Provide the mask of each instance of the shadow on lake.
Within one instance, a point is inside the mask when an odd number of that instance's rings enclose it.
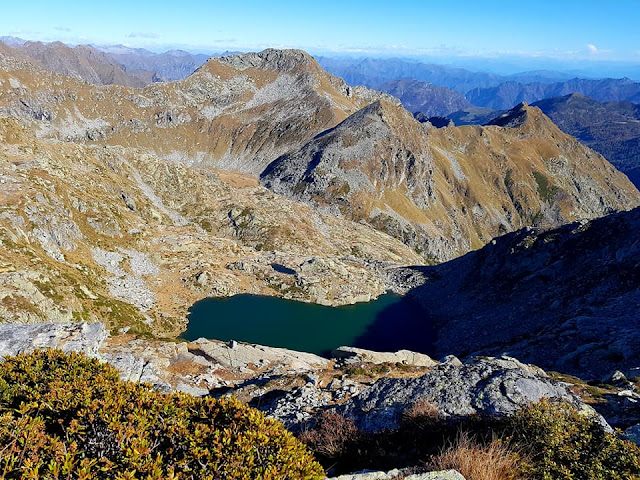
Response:
[[[381,351],[391,351],[406,349],[429,353],[434,338],[425,313],[410,298],[388,293],[373,301],[338,307],[330,307],[266,296],[244,294],[226,298],[207,298],[195,303],[189,310],[189,324],[182,338],[193,340],[202,337],[224,341],[235,340],[326,355],[334,348],[345,345]]]

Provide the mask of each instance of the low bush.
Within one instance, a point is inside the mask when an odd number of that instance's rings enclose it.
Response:
[[[76,353],[66,354],[53,349],[8,358],[0,364],[0,479],[139,479],[321,479],[325,473],[305,447],[277,422],[233,399],[198,398],[180,393],[167,395],[156,392],[147,385],[120,381],[117,370],[110,366]]]
[[[640,478],[640,449],[634,444],[606,431],[589,416],[566,404],[556,404],[544,401],[520,411],[510,419],[508,428],[511,442],[521,448],[529,460],[523,461],[519,467],[521,472],[535,479],[595,480],[606,479],[616,480]]]
[[[621,480],[640,479],[640,449],[634,444],[605,431],[593,418],[578,411],[573,406],[544,401],[524,409],[507,419],[488,416],[445,417],[439,414],[429,402],[420,401],[405,410],[400,429],[377,432],[362,432],[349,420],[334,414],[324,414],[318,418],[313,429],[300,436],[301,440],[308,444],[322,464],[336,474],[365,469],[384,470],[425,464],[434,469],[453,468],[461,472],[469,480],[555,479],[572,480]]]
[[[299,434],[298,439],[302,442],[310,447],[314,452],[327,458],[335,458],[341,455],[344,451],[347,444],[357,442],[360,435],[360,431],[353,422],[336,413],[326,411],[321,413],[318,419],[316,428],[306,430]]]

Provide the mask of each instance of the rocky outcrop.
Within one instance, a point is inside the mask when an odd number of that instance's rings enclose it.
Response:
[[[85,323],[46,323],[32,324],[0,323],[0,358],[45,348],[56,348],[67,352],[76,351],[108,362],[120,370],[122,380],[150,383],[162,391],[178,390],[197,395],[206,395],[213,389],[241,383],[247,379],[262,375],[267,378],[319,371],[330,366],[330,360],[308,353],[232,341],[228,343],[203,339],[191,343],[183,342],[166,342],[150,339],[142,340],[126,334],[110,336],[101,322]]]
[[[635,376],[640,363],[640,330],[637,319],[640,308],[640,248],[636,235],[640,228],[640,208],[589,221],[583,221],[552,230],[526,229],[497,239],[482,249],[443,265],[419,269],[426,280],[425,284],[411,291],[410,295],[421,303],[425,312],[424,323],[436,329],[435,350],[425,345],[425,350],[435,355],[454,354],[462,356],[477,354],[499,355],[508,354],[546,369],[574,374],[582,378],[599,380],[619,370],[630,378]]]
[[[285,72],[300,67],[309,67],[316,64],[315,60],[307,53],[301,50],[294,50],[267,49],[259,53],[253,52],[236,55],[230,55],[221,57],[215,60],[224,64],[229,65],[238,70],[244,70],[248,68],[255,68]]]
[[[122,379],[137,382],[146,382],[163,391],[182,391],[195,395],[232,394],[279,420],[294,431],[312,423],[315,415],[329,409],[354,420],[357,426],[366,432],[397,428],[404,412],[420,402],[428,402],[440,415],[459,417],[473,415],[505,416],[543,398],[568,402],[590,414],[595,414],[569,388],[567,384],[552,380],[538,367],[523,364],[512,358],[478,359],[466,364],[452,361],[422,367],[421,355],[402,351],[399,356],[415,358],[415,365],[385,362],[386,368],[381,370],[376,363],[359,363],[358,368],[376,373],[378,380],[366,376],[350,378],[330,360],[308,353],[231,341],[227,343],[203,339],[192,342],[169,342],[137,338],[124,334],[109,337],[102,323],[50,323],[36,325],[0,324],[0,357],[31,351],[37,348],[58,348],[64,351],[79,351],[112,364],[120,371]],[[366,352],[369,358],[376,360],[376,352]],[[606,426],[606,422],[599,416],[599,421]],[[386,358],[393,354],[380,353]],[[366,353],[355,349],[361,356]]]
[[[75,351],[83,353],[91,357],[98,357],[100,347],[108,335],[103,324],[99,323],[63,323],[26,325],[7,323],[0,323],[0,359],[7,356],[12,356],[22,353],[29,353],[37,349],[48,348],[57,348],[67,352]]]
[[[290,430],[297,431],[314,422],[314,417],[327,409],[338,413],[354,421],[357,427],[364,431],[377,431],[399,428],[404,413],[418,404],[425,402],[442,416],[459,418],[471,415],[507,416],[528,405],[544,398],[554,401],[565,401],[593,416],[606,428],[610,428],[604,419],[572,392],[569,385],[552,379],[538,367],[523,364],[512,358],[498,358],[476,359],[468,363],[447,362],[408,375],[392,376],[390,367],[373,382],[347,378],[328,382],[306,381],[285,390],[248,389],[241,386],[233,394],[250,395],[251,404],[284,423]],[[363,363],[359,367],[364,373]]]
[[[419,402],[427,402],[437,409],[438,413],[445,416],[459,417],[473,415],[507,416],[526,406],[543,398],[564,401],[597,415],[593,410],[585,406],[578,397],[573,394],[567,386],[552,380],[539,368],[523,364],[512,358],[482,359],[459,366],[448,364],[436,366],[427,374],[419,378],[403,379],[383,378],[334,410],[355,422],[362,431],[378,431],[398,428],[402,419],[402,414]],[[605,424],[601,416],[600,421]]]

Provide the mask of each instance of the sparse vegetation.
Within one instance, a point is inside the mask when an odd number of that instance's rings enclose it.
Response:
[[[498,441],[492,441],[486,445],[476,441],[467,433],[461,432],[451,444],[441,450],[429,463],[429,468],[433,470],[446,470],[453,469],[461,473],[468,480],[513,480],[523,477],[518,473],[520,457],[505,444]]]
[[[308,445],[315,452],[327,458],[335,458],[343,453],[347,444],[356,441],[362,434],[353,422],[336,413],[326,411],[322,413],[318,419],[316,428],[303,431],[299,436],[299,440]]]
[[[362,363],[357,364],[351,364],[343,365],[340,369],[343,373],[349,377],[356,377],[363,376],[372,378],[376,378],[388,374],[391,370],[391,365],[383,363],[382,364]]]
[[[403,422],[407,423],[426,424],[443,420],[437,408],[426,399],[422,399],[403,412]]]
[[[113,367],[74,353],[67,355],[55,349],[7,358],[0,366],[0,479],[199,479],[323,479],[323,471],[303,446],[277,422],[233,399],[196,398],[185,394],[164,395],[152,390],[149,386],[120,381],[118,373]]]
[[[640,449],[635,445],[607,432],[591,417],[566,404],[557,404],[544,401],[526,408],[510,418],[472,416],[460,418],[441,416],[435,407],[426,401],[420,401],[405,411],[400,429],[371,433],[361,432],[350,420],[333,413],[322,413],[313,429],[305,431],[299,438],[311,448],[326,467],[335,469],[336,473],[366,469],[378,469],[385,470],[423,464],[432,469],[457,469],[469,480],[562,479],[569,480],[586,479],[590,480],[611,479],[627,480],[640,478]]]
[[[533,175],[535,179],[538,193],[543,201],[551,203],[558,192],[558,187],[551,184],[548,178],[543,174],[537,171],[533,171]]]

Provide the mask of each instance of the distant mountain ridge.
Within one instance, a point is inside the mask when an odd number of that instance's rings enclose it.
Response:
[[[511,81],[520,82],[554,82],[565,81],[572,77],[564,73],[552,71],[530,71],[505,76],[446,65],[426,63],[404,59],[368,58],[337,58],[318,56],[316,58],[322,67],[334,75],[341,77],[348,83],[352,85],[363,85],[373,88],[377,88],[389,81],[407,78],[450,88],[461,94],[465,94],[473,89],[495,87],[503,83]]]
[[[207,61],[210,56],[203,54],[193,54],[180,50],[173,50],[162,53],[156,53],[140,48],[132,48],[120,45],[106,47],[87,45],[69,46],[61,42],[51,42],[47,43],[26,41],[13,37],[2,37],[0,41],[25,54],[50,71],[79,78],[95,85],[116,85],[142,87],[151,83],[180,80],[185,78]]]
[[[486,88],[479,87],[467,92],[465,96],[473,105],[498,110],[507,109],[516,104],[522,102],[532,103],[542,99],[568,95],[574,93],[580,93],[601,102],[620,101],[640,102],[640,84],[627,78],[617,79],[608,78],[596,80],[576,78],[568,81],[551,83],[532,83],[506,82],[494,87]]]
[[[441,87],[433,84],[411,79],[400,79],[387,82],[380,86],[380,90],[393,96],[399,99],[407,110],[412,113],[417,112],[422,112],[426,117],[439,116],[445,116],[449,113],[458,110],[471,107],[471,105],[463,95],[454,91],[447,87]]]
[[[24,44],[13,46],[54,72],[79,78],[96,85],[118,85],[138,87],[144,86],[147,82],[127,72],[125,68],[108,55],[89,46],[82,46],[70,47],[60,42],[45,43],[39,42],[25,42]]]
[[[199,54],[194,54],[181,50],[172,50],[162,53],[155,53],[142,49],[135,49],[100,47],[95,48],[105,51],[108,55],[121,65],[131,72],[153,72],[158,79],[154,81],[173,81],[183,79],[192,73],[209,59],[211,55]]]

